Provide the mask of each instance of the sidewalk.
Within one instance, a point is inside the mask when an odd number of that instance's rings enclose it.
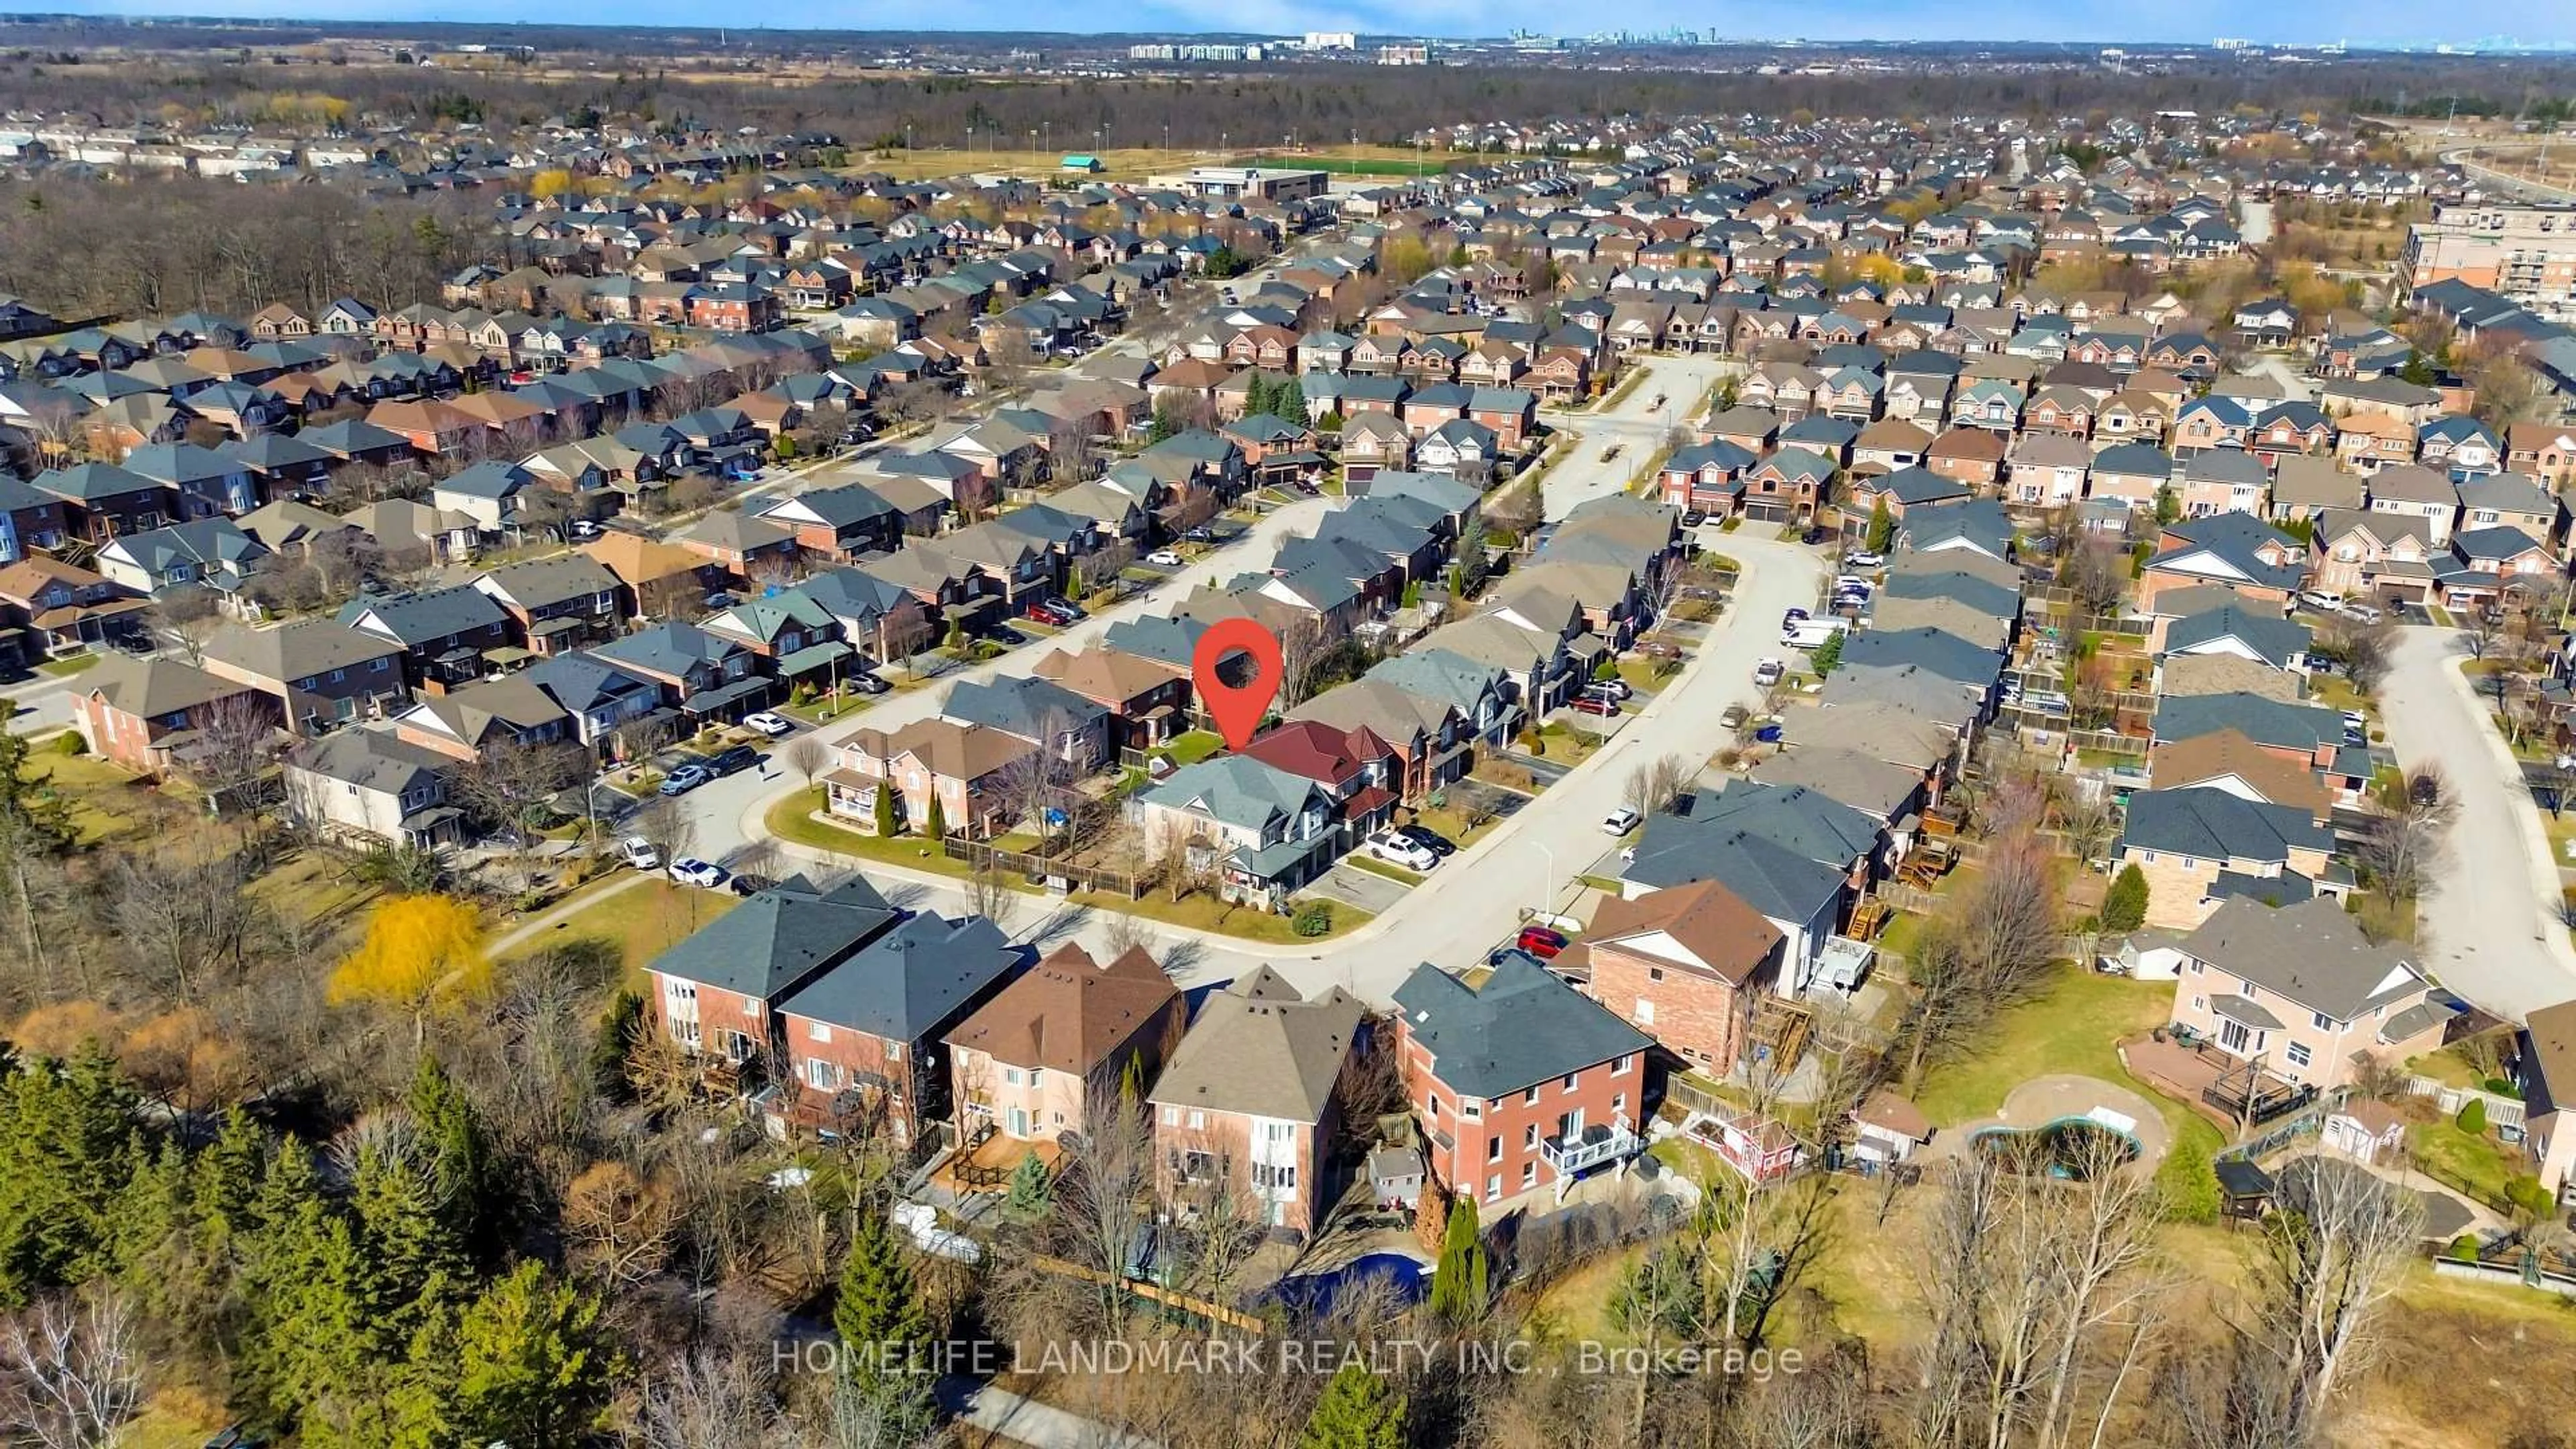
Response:
[[[1157,1441],[1125,1432],[986,1383],[967,1387],[954,1380],[942,1385],[941,1401],[954,1404],[958,1422],[1034,1449],[1161,1449]]]

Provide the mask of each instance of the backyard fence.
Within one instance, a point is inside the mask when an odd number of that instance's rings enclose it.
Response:
[[[2256,1160],[2288,1147],[2301,1138],[2321,1133],[2324,1121],[2336,1103],[2331,1101],[2288,1120],[2272,1125],[2259,1135],[2228,1147],[2216,1154],[2216,1160]]]
[[[1145,888],[1139,876],[1065,861],[1050,857],[1003,849],[951,835],[942,842],[943,854],[976,870],[991,870],[1062,883],[1064,889],[1116,893],[1132,901],[1141,897]]]
[[[2527,1110],[2521,1100],[2478,1089],[2452,1086],[2422,1075],[2410,1075],[2405,1085],[2413,1096],[2433,1098],[2438,1111],[2445,1117],[2455,1116],[2473,1099],[2483,1101],[2488,1124],[2500,1131],[2508,1129],[2517,1137],[2525,1131]]]

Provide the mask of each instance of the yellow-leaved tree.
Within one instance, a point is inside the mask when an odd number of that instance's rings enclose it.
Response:
[[[405,1011],[413,1020],[416,1047],[424,1040],[426,1019],[441,1004],[476,995],[487,985],[492,965],[482,949],[482,926],[473,907],[451,896],[427,894],[394,896],[377,908],[362,944],[333,973],[328,984],[329,998],[336,1004],[357,1000],[375,1000]]]

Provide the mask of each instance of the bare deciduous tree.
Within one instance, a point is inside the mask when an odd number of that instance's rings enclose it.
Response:
[[[666,1360],[659,1369],[643,1373],[633,1441],[641,1449],[699,1449],[712,1445],[740,1446],[744,1449],[791,1449],[801,1441],[780,1410],[770,1376],[757,1353],[726,1353],[702,1349]]]
[[[802,783],[811,785],[815,777],[829,761],[830,750],[817,735],[807,733],[790,740],[778,753],[780,760],[789,769],[795,771]]]
[[[123,1297],[101,1293],[79,1302],[65,1295],[42,1300],[31,1309],[0,1322],[0,1422],[15,1426],[11,1439],[46,1449],[89,1449],[118,1442],[143,1401],[142,1349],[131,1309]]]

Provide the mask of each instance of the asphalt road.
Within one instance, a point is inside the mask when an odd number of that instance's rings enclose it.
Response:
[[[1727,614],[1671,683],[1627,722],[1617,738],[1478,842],[1443,862],[1426,881],[1358,930],[1309,950],[1252,947],[1233,939],[1147,924],[1168,967],[1185,986],[1222,982],[1266,962],[1309,992],[1334,983],[1381,1004],[1420,962],[1463,969],[1516,932],[1526,911],[1564,905],[1578,893],[1573,878],[1612,845],[1599,823],[1622,803],[1629,774],[1668,753],[1703,762],[1725,742],[1714,722],[1728,704],[1759,702],[1750,674],[1758,658],[1777,649],[1774,622],[1788,606],[1812,602],[1826,569],[1820,554],[1747,531],[1726,537],[1722,546],[1745,570]],[[1310,499],[1272,516],[1217,561],[1195,566],[1163,588],[1069,630],[1057,643],[1078,648],[1118,617],[1166,610],[1190,583],[1264,563],[1288,532],[1309,533],[1327,503]],[[767,806],[795,782],[746,772],[686,796],[698,825],[697,854],[721,860],[759,832]],[[1110,918],[1096,911],[1049,908],[1030,898],[1006,924],[1015,936],[1047,948],[1073,938],[1096,950],[1106,944]],[[1627,475],[1625,456],[1604,467],[1588,446],[1549,471],[1545,512],[1555,518],[1581,499],[1616,490]],[[936,713],[938,690],[889,697],[823,733],[834,740],[863,725],[881,730]],[[1650,427],[1641,402],[1666,385],[1678,403],[1690,377],[1713,377],[1715,359],[1662,360],[1615,423]],[[868,867],[912,906],[957,915],[968,910],[962,892],[940,878]],[[1032,646],[958,677],[1027,674],[1045,648]],[[1662,370],[1677,361],[1681,376],[1666,380]]]
[[[2498,1015],[2520,1019],[2536,1008],[2576,997],[2576,949],[2561,918],[2558,871],[2523,775],[2457,666],[2466,649],[2455,631],[2415,625],[2400,630],[2393,668],[2379,695],[2389,743],[2408,772],[2437,764],[2461,802],[2459,814],[2420,909],[2423,965],[2458,995]]]
[[[1645,364],[1649,373],[1606,412],[1543,410],[1546,424],[1577,439],[1545,475],[1546,517],[1552,521],[1589,499],[1620,491],[1638,468],[1654,455],[1673,428],[1683,423],[1722,376],[1741,369],[1735,360],[1707,353],[1654,358]],[[1619,450],[1615,460],[1604,457],[1614,446]]]

